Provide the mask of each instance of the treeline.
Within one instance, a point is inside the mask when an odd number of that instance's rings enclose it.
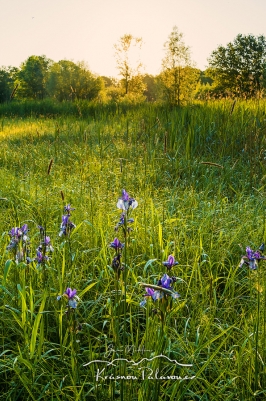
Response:
[[[203,72],[196,68],[191,60],[189,48],[185,45],[182,35],[175,26],[164,45],[165,55],[162,61],[162,72],[156,76],[142,73],[140,61],[134,69],[130,61],[130,51],[133,46],[142,46],[142,39],[134,37],[129,34],[122,36],[115,46],[115,55],[120,79],[98,76],[92,73],[84,62],[75,63],[68,60],[63,60],[55,62],[45,56],[31,56],[21,64],[20,68],[12,67],[0,67],[0,103],[24,99],[33,100],[54,99],[60,102],[64,101],[85,100],[104,103],[125,101],[130,102],[155,101],[165,102],[171,105],[177,105],[197,99],[206,99],[226,97],[237,98],[246,98],[263,97],[266,85],[266,40],[264,36],[243,35],[239,34],[235,39],[224,47],[220,46],[210,55],[208,68]]]
[[[2,67],[0,70],[0,103],[6,102],[12,100],[21,100],[25,99],[32,100],[54,99],[60,102],[65,101],[84,100],[102,102],[118,102],[122,100],[129,102],[156,101],[167,101],[171,103],[192,100],[195,90],[197,86],[200,73],[198,69],[186,66],[179,70],[180,80],[178,87],[178,97],[171,86],[169,74],[165,72],[157,76],[142,74],[130,75],[117,80],[111,77],[97,76],[91,72],[84,62],[78,63],[67,60],[62,60],[58,62],[54,62],[45,56],[30,56],[19,68],[9,67]]]
[[[0,69],[0,102],[4,102],[13,99],[29,99],[42,100],[46,98],[53,98],[59,101],[78,99],[86,99],[91,100],[97,97],[100,92],[104,87],[104,83],[102,79],[92,74],[84,63],[76,63],[66,60],[62,60],[58,62],[54,62],[45,56],[30,56],[26,61],[21,64],[20,68],[9,67]]]

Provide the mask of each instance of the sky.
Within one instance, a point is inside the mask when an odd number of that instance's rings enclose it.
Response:
[[[199,69],[204,70],[208,64],[208,58],[219,45],[225,46],[239,34],[266,35],[266,0],[0,0],[0,66],[13,66],[18,67],[29,57],[33,55],[39,56],[44,55],[56,62],[66,59],[74,62],[85,61],[91,71],[99,75],[117,77],[118,73],[115,57],[114,46],[124,34],[128,34],[142,38],[143,42],[140,59],[144,67],[143,72],[154,75],[160,73],[162,60],[165,54],[164,44],[175,25],[182,34],[185,44],[190,48],[191,58]]]

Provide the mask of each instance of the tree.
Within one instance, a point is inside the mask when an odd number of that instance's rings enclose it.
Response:
[[[149,74],[145,74],[143,77],[143,81],[146,86],[146,88],[144,92],[144,96],[145,96],[147,101],[155,101],[157,100],[158,90],[157,78],[154,76]]]
[[[45,56],[30,56],[21,66],[18,76],[20,83],[19,89],[18,91],[21,96],[24,97],[36,99],[43,99],[46,94],[46,84],[48,75],[49,68],[53,62]]]
[[[16,87],[15,83],[18,71],[19,70],[15,67],[2,67],[0,70],[0,103],[10,100],[12,92],[14,92],[15,87]]]
[[[142,80],[141,74],[141,70],[142,64],[138,59],[135,66],[136,67],[132,67],[132,60],[130,60],[132,51],[132,46],[140,50],[142,46],[142,38],[133,37],[131,34],[126,34],[121,37],[118,43],[114,45],[115,51],[115,55],[117,63],[117,67],[119,71],[119,75],[122,77],[121,81],[121,85],[124,90],[124,95],[133,94],[137,95],[142,94],[145,89],[145,85]]]
[[[185,101],[189,100],[196,86],[199,75],[199,70],[195,69],[191,61],[189,48],[185,44],[183,40],[183,34],[179,32],[177,27],[175,25],[169,36],[167,41],[164,45],[166,55],[162,62],[162,71],[159,77],[159,79],[162,88],[163,96],[170,105],[180,105],[181,101]]]
[[[85,63],[81,62],[77,64],[71,61],[66,60],[62,60],[53,64],[50,72],[47,87],[49,95],[60,101],[66,100],[83,99],[91,100],[97,97],[99,93],[104,87],[104,83],[101,77],[94,76],[89,70]]]
[[[232,94],[241,97],[246,97],[261,96],[265,85],[266,71],[266,40],[264,36],[255,37],[252,35],[246,35],[238,34],[234,41],[229,43],[225,47],[219,46],[217,50],[213,51],[209,59],[209,66],[208,73],[214,80],[214,86],[216,86],[216,91],[218,90],[224,94]]]

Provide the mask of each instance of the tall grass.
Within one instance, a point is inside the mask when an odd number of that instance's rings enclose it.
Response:
[[[89,106],[80,103],[81,114],[65,108],[76,108],[74,104],[61,105],[62,110],[51,112],[52,105],[18,105],[1,105],[0,146],[0,252],[1,278],[0,369],[1,399],[6,400],[203,400],[262,400],[265,396],[265,269],[262,260],[257,271],[237,267],[247,245],[256,250],[265,239],[265,101],[236,103],[233,109],[230,100],[211,103],[202,103],[171,110],[158,105],[126,106]],[[39,225],[44,227],[54,246],[52,258],[42,267],[36,261],[15,263],[12,253],[5,251],[9,241],[9,229],[29,224],[32,260],[39,242]],[[125,269],[118,277],[112,266],[113,252],[109,245],[115,236],[122,236],[114,231],[120,213],[115,205],[123,187],[139,202],[127,241]],[[172,269],[176,278],[175,289],[182,295],[165,310],[162,320],[162,303],[148,299],[145,307],[140,306],[145,291],[140,283],[156,284],[165,272],[163,263],[171,253],[180,263]],[[75,209],[70,217],[76,225],[68,238],[58,236],[64,204],[71,204]],[[79,297],[77,309],[69,310],[63,294],[67,287],[75,288]],[[124,380],[111,379],[122,374],[132,377]],[[48,175],[47,170],[51,159],[53,163]],[[118,358],[128,359],[108,364]]]

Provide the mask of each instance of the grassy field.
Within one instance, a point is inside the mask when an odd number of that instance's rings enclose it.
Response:
[[[252,269],[246,264],[239,268],[240,261],[248,246],[255,251],[266,241],[265,224],[266,148],[266,101],[235,102],[227,101],[200,103],[172,110],[153,104],[129,106],[88,106],[82,103],[55,110],[48,104],[4,105],[0,107],[0,346],[0,400],[56,400],[193,401],[233,401],[264,400],[266,391],[266,286],[265,261],[259,260],[257,269]],[[138,207],[125,210],[123,216],[117,205],[123,189],[138,202]],[[174,292],[158,282],[166,274],[172,278]],[[169,269],[163,264],[171,254],[178,263]],[[143,295],[160,285],[157,299]],[[117,237],[124,245],[122,249],[109,246]],[[67,288],[78,291],[73,295]]]

